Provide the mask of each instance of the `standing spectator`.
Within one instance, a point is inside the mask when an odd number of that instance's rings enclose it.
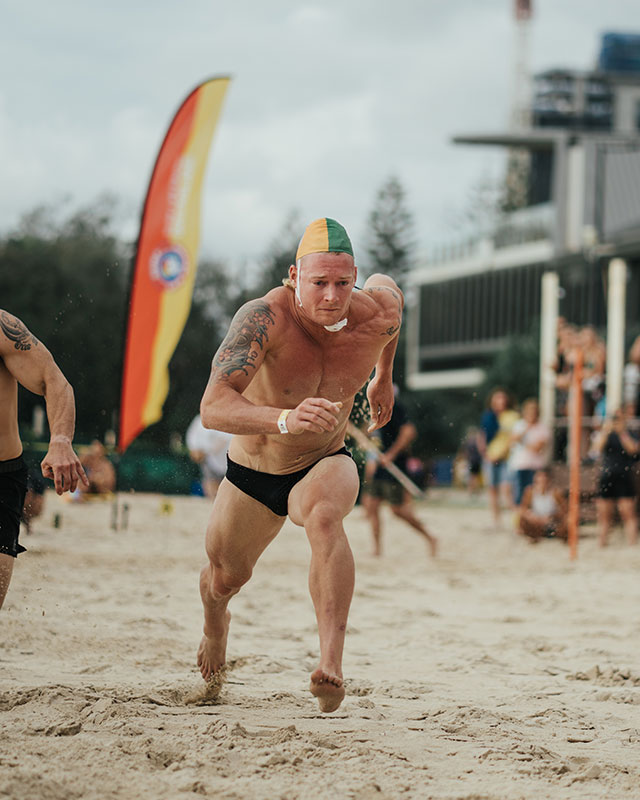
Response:
[[[480,490],[482,471],[482,435],[480,430],[476,427],[470,427],[467,431],[461,450],[466,462],[467,476],[467,487],[470,495],[475,495]]]
[[[558,341],[556,358],[552,366],[555,376],[555,417],[568,417],[568,400],[571,381],[573,357],[575,349],[578,345],[578,330],[561,318],[558,327]],[[566,450],[568,442],[567,427],[560,426],[556,429],[554,443],[554,459],[563,460],[566,456]]]
[[[605,381],[606,347],[593,326],[587,325],[580,331],[578,342],[583,352],[583,378],[582,382],[584,397],[584,416],[593,416],[598,402],[604,397]]]
[[[508,470],[508,461],[512,428],[519,417],[518,412],[512,408],[512,402],[506,390],[502,388],[495,388],[489,396],[487,408],[481,417],[482,439],[482,450],[485,462],[490,505],[495,525],[499,528],[501,517],[500,494],[502,493],[507,507],[511,508],[513,503],[510,476]]]
[[[525,489],[532,484],[535,472],[543,468],[547,465],[549,455],[548,451],[551,434],[547,425],[540,421],[538,400],[531,398],[522,403],[522,417],[514,424],[511,436],[511,448],[510,467],[514,475],[514,504],[519,507]]]
[[[202,488],[206,497],[210,499],[214,498],[227,469],[227,452],[232,438],[232,434],[205,428],[202,423],[199,413],[191,422],[186,434],[186,444],[192,460],[200,466]]]
[[[624,397],[625,411],[628,416],[640,417],[640,335],[634,341],[629,352],[629,359],[624,371]]]
[[[620,409],[605,421],[595,443],[595,447],[601,453],[601,469],[599,478],[597,506],[599,525],[599,543],[602,547],[606,546],[616,503],[625,528],[628,544],[635,544],[637,537],[637,519],[635,507],[635,489],[633,477],[634,456],[640,451],[640,446],[637,439],[627,428],[624,412]]]
[[[568,534],[567,511],[567,503],[560,490],[552,488],[549,470],[547,468],[537,470],[534,475],[532,484],[526,487],[523,493],[520,509],[518,528],[520,534],[529,538],[536,543],[543,537],[567,539]]]

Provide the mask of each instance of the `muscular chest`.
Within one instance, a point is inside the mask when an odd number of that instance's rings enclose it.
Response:
[[[277,394],[289,398],[294,404],[309,396],[322,396],[335,401],[350,399],[367,381],[377,361],[384,344],[382,340],[378,341],[353,333],[333,337],[322,343],[316,342],[305,336],[293,337],[271,353],[264,363],[265,388],[269,387]]]

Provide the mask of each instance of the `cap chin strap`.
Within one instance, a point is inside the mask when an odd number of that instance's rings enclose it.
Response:
[[[303,306],[300,293],[300,280],[301,264],[299,259],[296,264],[297,269],[295,293],[296,298],[300,307]],[[338,332],[347,325],[348,320],[345,318],[332,325],[327,325],[323,326],[328,332]]]
[[[297,300],[300,307],[302,307],[302,304],[300,292],[300,282],[301,262],[300,258],[296,263],[297,272],[296,279],[295,296]]]
[[[336,323],[332,325],[327,325],[323,326],[327,331],[332,332],[337,332],[346,326],[348,322],[348,318],[344,318]]]

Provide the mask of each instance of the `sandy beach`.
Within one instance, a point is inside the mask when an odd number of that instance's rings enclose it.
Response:
[[[422,539],[384,513],[384,557],[372,558],[368,528],[361,508],[355,508],[346,525],[356,559],[357,577],[345,652],[346,700],[336,714],[322,715],[307,686],[318,655],[315,620],[307,588],[309,549],[303,531],[288,522],[259,562],[251,581],[232,602],[228,680],[216,704],[194,706],[186,701],[203,686],[194,662],[202,624],[197,582],[210,503],[202,498],[127,495],[128,530],[112,531],[110,503],[69,504],[49,492],[44,513],[23,541],[29,552],[19,558],[0,622],[0,798],[46,800],[208,797],[225,799],[256,798],[428,798],[466,800],[640,798],[640,548],[629,549],[616,531],[607,550],[598,550],[593,529],[584,529],[577,561],[570,562],[566,546],[551,540],[532,547],[508,531],[493,531],[485,504],[451,491],[434,489],[418,513],[440,539],[440,555],[431,560]]]

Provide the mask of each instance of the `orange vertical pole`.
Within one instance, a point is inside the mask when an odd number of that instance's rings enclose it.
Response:
[[[570,559],[574,560],[577,556],[579,525],[580,485],[582,417],[583,396],[582,391],[583,355],[582,350],[578,348],[574,354],[569,421],[570,428],[569,487],[568,538]]]

